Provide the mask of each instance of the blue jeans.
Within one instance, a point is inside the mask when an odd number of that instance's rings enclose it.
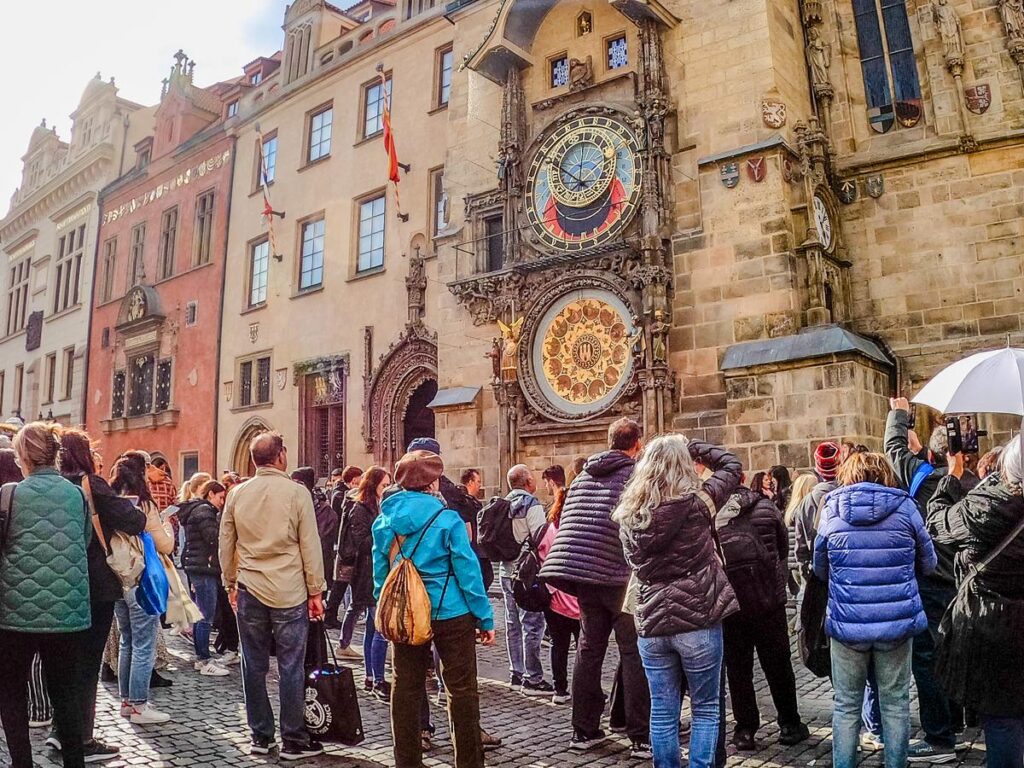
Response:
[[[541,646],[545,629],[545,618],[543,612],[533,612],[522,610],[516,603],[513,596],[511,578],[502,576],[501,583],[504,599],[506,635],[506,642],[509,661],[510,672],[523,678],[524,681],[536,684],[544,680],[544,675],[541,657]]]
[[[134,704],[142,704],[148,701],[150,682],[156,659],[156,642],[160,624],[160,616],[149,616],[139,605],[135,598],[137,588],[133,588],[124,598],[115,603],[114,610],[120,634],[118,676],[119,691],[122,700]]]
[[[680,754],[679,725],[682,680],[685,673],[691,699],[692,723],[689,758],[689,768],[710,768],[715,767],[721,720],[722,671],[724,651],[722,627],[720,623],[711,628],[661,637],[639,637],[638,646],[650,687],[651,703],[650,731],[654,768],[677,768],[681,765]]]
[[[868,676],[862,710],[862,721],[864,729],[880,739],[884,739],[875,671],[873,662],[870,662],[868,670]]]
[[[275,641],[279,675],[279,689],[282,737],[286,745],[305,746],[309,744],[309,736],[304,724],[305,658],[309,621],[308,609],[306,603],[291,608],[277,609],[268,607],[241,587],[238,592],[237,613],[240,641],[242,678],[248,725],[254,737],[274,740],[274,716],[268,696],[266,680],[269,669],[269,658],[271,638]]]
[[[199,661],[206,661],[211,658],[210,654],[209,643],[212,623],[216,614],[218,595],[218,578],[208,575],[190,575],[189,579],[193,596],[204,617],[193,626],[193,639],[196,656]]]
[[[986,768],[1019,768],[1024,762],[1024,718],[997,717],[983,716],[982,720],[986,741]]]
[[[362,609],[366,615],[366,621],[363,645],[365,672],[366,677],[373,679],[377,684],[385,681],[385,664],[388,647],[388,641],[375,630],[375,606],[369,606]]]
[[[876,675],[884,739],[884,768],[905,768],[910,734],[910,715],[909,708],[912,641],[908,640],[891,650],[857,651],[832,638],[831,644],[832,666],[832,680],[834,691],[833,737],[833,768],[854,768],[858,763],[857,752],[861,723],[863,699],[869,668],[873,662]]]

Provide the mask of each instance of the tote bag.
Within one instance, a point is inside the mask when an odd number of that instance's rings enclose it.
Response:
[[[325,645],[330,651],[333,662],[325,663],[310,671],[306,679],[304,717],[306,728],[312,738],[319,741],[354,746],[362,742],[365,737],[352,669],[338,665],[322,620],[310,623],[310,636],[315,633],[323,637],[323,642],[314,642],[315,647]]]
[[[144,559],[145,565],[139,580],[138,588],[136,592],[136,601],[146,614],[152,616],[157,616],[165,613],[167,609],[169,590],[169,581],[151,535],[147,531],[140,534],[143,545]]]

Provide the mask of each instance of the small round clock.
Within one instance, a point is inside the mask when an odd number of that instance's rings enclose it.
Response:
[[[550,134],[535,153],[527,178],[526,209],[531,226],[542,243],[549,248],[561,251],[578,252],[607,242],[617,236],[631,220],[637,209],[641,190],[642,164],[639,144],[633,133],[624,123],[606,116],[585,116],[568,121]]]
[[[835,244],[835,238],[834,227],[829,207],[823,198],[820,193],[815,193],[812,200],[814,222],[819,241],[824,249],[828,251],[832,251]]]

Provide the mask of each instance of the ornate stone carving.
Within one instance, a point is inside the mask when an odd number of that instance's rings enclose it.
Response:
[[[939,35],[944,47],[944,58],[948,69],[955,77],[962,74],[964,65],[964,43],[961,20],[948,0],[935,0],[932,4],[932,15]]]
[[[296,363],[293,367],[293,384],[298,386],[306,375],[317,374],[328,378],[336,374],[342,378],[347,378],[349,371],[350,359],[348,354],[317,357]]]
[[[831,45],[827,44],[822,38],[819,26],[815,25],[808,28],[807,33],[807,56],[812,79],[812,86],[815,94],[819,99],[827,97],[830,101],[834,94],[834,89],[830,79],[831,55]]]
[[[1018,67],[1023,85],[1024,85],[1024,0],[1000,0],[999,8],[1007,39],[1007,46],[1009,54]]]
[[[639,24],[640,54],[639,79],[636,102],[643,119],[646,142],[645,163],[652,173],[646,174],[644,180],[643,235],[648,236],[657,234],[671,217],[672,197],[671,159],[665,144],[665,124],[669,109],[669,101],[665,77],[665,65],[660,25],[655,21],[649,18]]]
[[[517,224],[518,203],[523,193],[522,153],[526,140],[526,105],[521,73],[516,67],[509,67],[503,93],[501,131],[499,148],[498,175],[503,205],[503,245],[505,264],[515,263],[521,259],[521,239],[520,228]]]
[[[512,382],[518,379],[517,361],[518,357],[518,351],[522,335],[522,328],[525,317],[520,317],[509,325],[497,320],[503,341],[500,352],[500,380],[506,382]]]
[[[592,56],[588,56],[583,60],[575,58],[570,59],[569,92],[574,93],[586,88],[593,84],[594,80],[594,73]]]
[[[407,289],[408,305],[408,326],[421,324],[426,305],[425,293],[427,286],[427,279],[424,260],[417,247],[415,254],[409,260],[409,270],[405,281]]]

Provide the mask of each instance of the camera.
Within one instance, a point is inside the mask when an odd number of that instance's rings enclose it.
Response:
[[[986,431],[976,429],[976,417],[972,415],[948,416],[945,421],[945,427],[949,454],[966,453],[979,453],[979,437],[987,435]]]

